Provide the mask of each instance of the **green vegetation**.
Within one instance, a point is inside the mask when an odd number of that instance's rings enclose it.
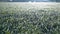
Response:
[[[53,3],[50,5],[48,4],[46,6],[48,6],[48,7],[46,7],[45,6],[41,8],[40,5],[24,4],[24,3],[20,3],[20,4],[19,3],[16,4],[16,3],[2,3],[0,2],[0,34],[60,34],[60,12],[59,12],[60,10],[59,10],[60,7],[59,7],[59,4],[55,4]],[[42,6],[42,5],[41,5]],[[45,8],[44,7],[45,7]]]

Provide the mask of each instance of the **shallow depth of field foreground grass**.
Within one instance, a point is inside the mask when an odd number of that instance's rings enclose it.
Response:
[[[60,34],[60,3],[20,3],[10,2],[12,3],[6,2],[0,2],[0,34]]]

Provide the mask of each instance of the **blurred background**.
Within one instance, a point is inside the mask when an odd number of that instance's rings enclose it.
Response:
[[[0,2],[30,2],[28,1],[35,2],[60,2],[60,0],[0,0]]]

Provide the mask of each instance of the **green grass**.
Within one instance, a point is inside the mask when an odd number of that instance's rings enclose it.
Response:
[[[60,7],[59,3],[50,3],[52,4],[49,3],[44,6],[43,5],[45,4],[40,5],[42,4],[34,4],[24,3],[26,4],[22,3],[11,3],[7,2],[3,3],[5,2],[0,2],[0,34],[60,34],[60,10],[58,9],[60,9],[59,5]]]

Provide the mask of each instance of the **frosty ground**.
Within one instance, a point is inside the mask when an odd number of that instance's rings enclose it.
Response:
[[[54,3],[50,2],[32,2],[34,3],[30,2],[24,2],[26,3],[22,2],[0,2],[0,33],[3,34],[60,34],[60,3],[58,3],[52,2]]]

